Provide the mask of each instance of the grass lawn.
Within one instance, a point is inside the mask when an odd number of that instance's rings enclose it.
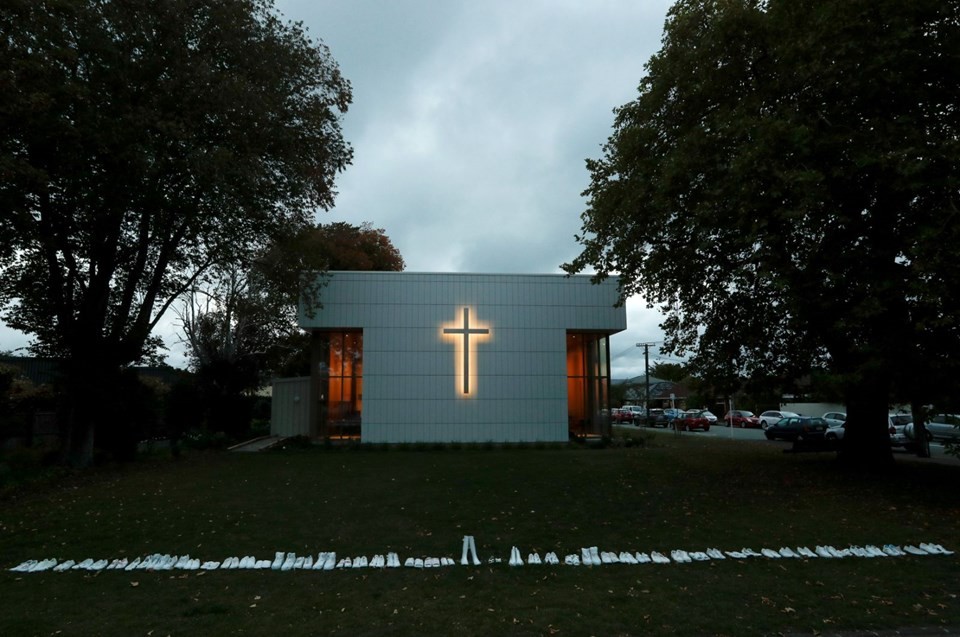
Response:
[[[779,445],[658,433],[641,448],[290,450],[254,454],[212,453],[191,455],[177,462],[161,458],[68,478],[55,488],[32,488],[0,503],[0,635],[501,635],[748,635],[794,632],[809,634],[852,629],[960,626],[960,468],[903,461],[885,477],[843,474],[828,454],[782,455]],[[153,553],[190,554],[205,561],[248,555],[272,560],[277,550],[305,554],[336,550],[339,556],[397,552],[402,559],[411,555],[459,558],[463,535],[474,535],[481,558],[500,556],[503,564],[422,570],[220,571],[15,573],[5,570],[27,559],[131,558]],[[959,554],[951,556],[790,560],[748,559],[662,565],[548,566],[508,567],[511,547],[562,556],[596,544],[602,550],[651,551],[832,546],[939,543]]]

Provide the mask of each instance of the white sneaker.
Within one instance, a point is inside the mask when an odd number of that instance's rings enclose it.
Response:
[[[555,552],[548,552],[544,558],[544,562],[549,565],[559,565],[559,559]]]
[[[797,552],[801,557],[810,558],[817,558],[818,554],[806,547],[798,547]]]
[[[75,560],[68,560],[55,566],[53,570],[57,572],[62,572],[67,570],[73,567],[75,563]],[[13,568],[9,570],[14,570]]]
[[[323,570],[331,570],[335,567],[336,561],[336,552],[328,552],[323,566]]]
[[[592,566],[593,564],[591,553],[589,548],[581,548],[581,563],[586,566]]]
[[[882,549],[885,554],[889,556],[898,557],[906,555],[899,547],[891,544],[886,544]]]
[[[633,565],[638,564],[637,560],[631,553],[627,552],[621,552],[618,557],[620,562]]]
[[[799,558],[800,556],[796,553],[789,547],[780,547],[779,553],[782,557],[789,558]]]
[[[220,567],[220,563],[215,561],[206,561],[201,564],[200,568],[203,570],[216,570]]]
[[[653,562],[662,564],[669,563],[671,560],[658,552],[654,551],[650,555]]]
[[[542,563],[541,559],[538,553],[532,553],[528,555],[527,562],[528,564],[537,565],[541,565]]]
[[[903,550],[909,554],[921,556],[922,555],[929,555],[929,553],[924,550],[912,545],[903,546]]]
[[[267,558],[263,560],[259,560],[255,562],[254,568],[259,569],[257,570],[271,569],[272,563]]]
[[[746,559],[747,555],[739,551],[726,551],[726,555],[734,559]]]
[[[618,563],[619,561],[618,557],[614,553],[605,551],[600,553],[601,563],[604,564],[609,564]]]
[[[678,563],[687,563],[691,561],[690,557],[685,551],[679,550],[672,550],[670,555],[673,560]]]
[[[424,568],[424,560],[421,558],[415,558],[414,563],[414,568],[416,568],[420,569]]]
[[[833,558],[834,556],[826,547],[818,545],[815,550],[817,556],[824,558]]]
[[[276,552],[274,561],[271,566],[272,570],[280,570],[284,562],[285,553],[281,552]]]
[[[470,536],[464,536],[463,539],[461,562],[462,565],[469,565],[468,557],[468,553],[470,545]]]
[[[690,552],[689,557],[695,561],[707,561],[711,558],[704,552],[696,551],[698,552]]]
[[[761,554],[765,557],[772,559],[781,559],[782,556],[777,552],[767,548],[761,549]]]
[[[577,566],[581,565],[580,557],[575,554],[565,556],[565,565]]]
[[[389,552],[387,556],[387,567],[391,568],[395,568],[400,567],[400,563],[399,558],[397,553],[393,552]]]
[[[602,564],[599,554],[598,547],[593,545],[590,549],[591,560],[593,565],[598,565]]]
[[[107,567],[108,563],[107,559],[102,559],[97,561],[92,565],[91,570],[99,571],[103,570]]]
[[[726,558],[722,552],[715,548],[711,548],[707,550],[707,555],[713,559],[721,560]]]
[[[405,560],[404,565],[406,567],[411,567],[411,568],[415,566],[415,560],[413,557],[409,557]]]
[[[641,552],[637,552],[635,555],[638,564],[646,564],[652,562],[651,558],[645,553]]]
[[[742,548],[740,552],[744,554],[745,556],[750,557],[760,557],[763,555],[761,554],[756,552],[749,548]]]

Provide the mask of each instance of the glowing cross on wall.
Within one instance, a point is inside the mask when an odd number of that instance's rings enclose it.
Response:
[[[470,308],[464,306],[462,317],[462,327],[443,327],[443,337],[462,337],[457,339],[456,356],[462,359],[462,363],[459,367],[462,375],[462,395],[466,396],[470,394],[470,378],[471,374],[470,361],[470,351],[471,335],[477,336],[479,341],[491,334],[488,327],[470,327]]]

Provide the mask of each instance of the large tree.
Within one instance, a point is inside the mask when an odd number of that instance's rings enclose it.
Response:
[[[227,267],[266,247],[279,232],[310,225],[314,209],[332,206],[334,176],[350,162],[351,150],[341,137],[340,118],[351,100],[350,88],[324,44],[310,40],[300,24],[282,22],[269,0],[62,0],[54,1],[13,0],[0,13],[0,295],[6,323],[35,336],[34,350],[65,359],[63,420],[67,429],[67,459],[81,465],[91,460],[95,427],[122,367],[147,355],[157,343],[149,334],[170,304],[211,267]]]
[[[309,373],[309,338],[297,324],[298,305],[301,301],[310,313],[319,307],[321,279],[316,274],[330,270],[403,270],[405,261],[384,231],[367,223],[357,226],[342,222],[307,227],[280,239],[263,252],[254,255],[244,264],[210,270],[187,291],[174,309],[179,317],[192,368],[197,374],[207,406],[213,413],[226,414],[223,404],[236,403],[240,394],[258,389],[274,375]],[[218,422],[212,412],[207,424],[219,428],[237,427],[243,424]],[[315,288],[305,288],[303,281],[317,282]]]
[[[956,0],[680,0],[668,14],[661,50],[648,61],[637,99],[616,110],[614,130],[598,160],[587,161],[592,178],[583,220],[582,254],[565,268],[571,273],[594,267],[599,277],[618,275],[623,297],[640,293],[666,313],[667,351],[693,350],[693,365],[735,389],[742,378],[769,376],[794,378],[814,367],[826,367],[840,377],[849,413],[843,457],[862,464],[887,464],[892,458],[885,426],[888,403],[894,395],[932,400],[933,379],[955,378],[960,354],[960,269],[951,263],[960,231],[960,2]]]

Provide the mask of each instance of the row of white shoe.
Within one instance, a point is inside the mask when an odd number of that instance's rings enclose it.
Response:
[[[817,546],[815,552],[806,547],[799,547],[795,550],[789,547],[782,547],[778,550],[765,548],[758,552],[748,548],[737,551],[722,552],[715,548],[710,548],[705,551],[695,551],[671,550],[669,557],[661,553],[654,551],[649,554],[641,552],[615,552],[599,551],[597,547],[581,548],[581,555],[573,554],[565,556],[564,564],[575,566],[583,565],[590,566],[621,563],[632,564],[658,563],[663,564],[672,562],[685,563],[696,561],[723,560],[728,556],[735,559],[744,559],[752,557],[764,557],[772,559],[791,558],[829,558],[862,557],[866,558],[910,555],[952,555],[953,551],[948,550],[939,544],[921,543],[919,547],[911,545],[901,547],[888,544],[881,549],[870,544],[864,547],[854,546],[843,549],[836,549],[831,546]],[[549,553],[542,562],[538,554],[533,553],[528,556],[527,564],[559,564],[555,553]],[[524,564],[519,550],[514,546],[511,551],[510,566],[519,566]]]
[[[30,572],[78,570],[98,571],[105,570],[173,570],[268,569],[284,571],[297,570],[328,570],[350,568],[395,568],[400,566],[399,556],[393,552],[384,555],[349,557],[338,560],[335,552],[320,552],[315,560],[312,556],[298,556],[294,553],[276,552],[274,560],[259,560],[252,556],[226,558],[222,562],[204,561],[184,555],[155,554],[130,561],[124,558],[109,560],[88,558],[79,562],[68,560],[58,563],[57,559],[28,560],[10,569],[17,572]],[[951,555],[955,553],[938,544],[921,543],[917,546],[911,545],[899,546],[888,544],[880,548],[874,545],[856,546],[840,549],[827,545],[818,545],[815,549],[782,547],[778,550],[763,548],[759,553],[749,548],[722,552],[715,548],[699,551],[672,550],[669,557],[659,552],[600,552],[597,547],[582,548],[580,555],[572,554],[565,556],[563,564],[594,566],[605,564],[685,563],[694,561],[721,560],[728,556],[735,559],[762,557],[773,559],[790,558],[898,557],[908,555]],[[518,548],[512,547],[509,564],[513,566],[546,564],[555,565],[561,563],[555,552],[548,552],[542,560],[538,553],[530,553],[525,563]],[[454,560],[446,557],[433,557],[421,558],[407,557],[403,566],[414,568],[429,568],[455,565]],[[500,563],[500,558],[490,558],[490,563]],[[474,557],[474,563],[479,565],[479,560]]]

